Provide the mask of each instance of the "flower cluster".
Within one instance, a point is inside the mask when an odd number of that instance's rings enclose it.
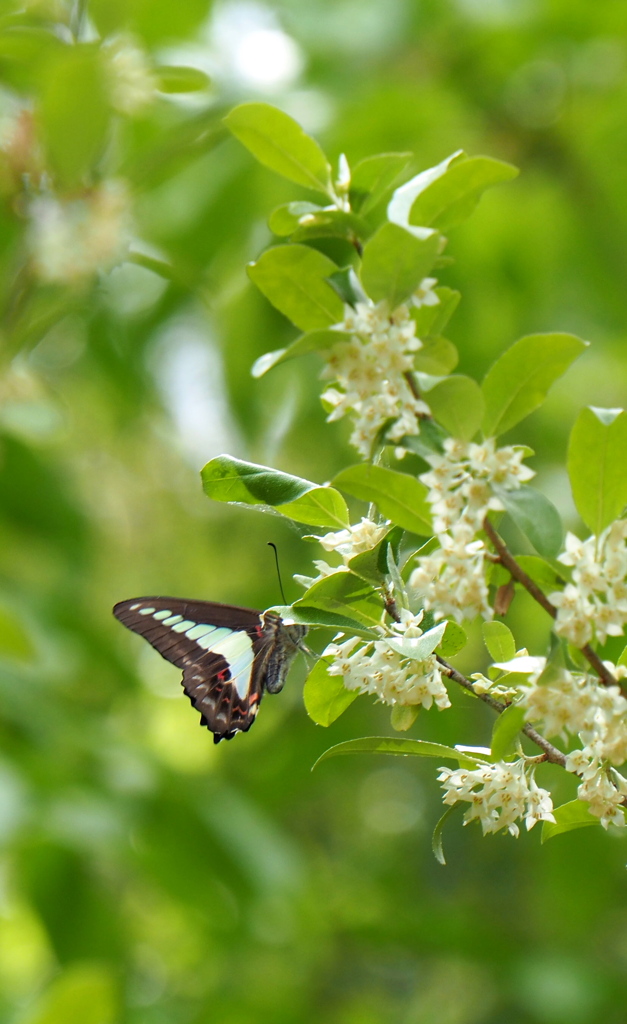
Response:
[[[144,110],[154,99],[157,82],[144,51],[130,35],[120,35],[107,42],[103,49],[105,57],[112,105],[121,113],[132,116]]]
[[[51,195],[42,195],[34,200],[30,208],[30,246],[34,267],[41,280],[52,283],[81,284],[99,271],[107,270],[125,257],[130,239],[129,225],[130,219],[128,194],[122,182],[110,179],[80,198],[63,201]]]
[[[321,377],[336,384],[323,392],[322,400],[331,410],[327,419],[332,422],[351,412],[356,417],[351,442],[365,458],[370,458],[374,440],[385,425],[389,424],[387,438],[393,442],[405,436],[419,433],[419,417],[430,414],[429,406],[413,392],[408,376],[413,369],[415,354],[423,345],[416,335],[416,325],[410,314],[410,306],[404,304],[391,311],[386,300],[375,304],[369,301],[357,303],[356,308],[345,306],[345,318],[337,327],[352,334],[351,340],[336,343],[325,354],[326,364]],[[413,306],[438,304],[439,300],[432,287],[436,279],[425,279],[412,300]]]
[[[451,806],[461,801],[471,804],[464,815],[464,825],[477,818],[480,822],[484,835],[506,829],[514,836],[519,836],[518,819],[524,819],[528,831],[540,820],[555,821],[551,796],[548,791],[537,786],[534,779],[533,769],[523,758],[515,762],[509,763],[481,764],[475,769],[460,768],[455,770],[442,768],[438,777],[445,792],[444,803]]]
[[[430,470],[419,478],[429,489],[428,500],[432,507],[434,530],[441,546],[434,552],[421,558],[409,581],[426,609],[432,609],[436,618],[454,617],[458,621],[481,614],[488,619],[491,615],[484,569],[485,543],[476,537],[489,510],[503,510],[503,505],[492,489],[496,486],[509,491],[517,488],[535,473],[521,462],[525,451],[511,447],[496,448],[494,439],[489,439],[480,444],[469,443],[450,438],[444,442],[444,454],[429,456]]]
[[[419,660],[403,656],[394,649],[387,638],[365,644],[355,636],[340,643],[334,642],[327,647],[323,656],[334,658],[328,669],[329,675],[343,676],[344,685],[347,689],[375,695],[384,703],[391,705],[431,707],[434,702],[439,709],[450,708],[450,701],[442,679],[437,660],[433,654]],[[421,636],[422,632],[420,625],[422,613],[416,616],[403,609],[400,623],[395,624],[392,631],[395,635],[409,638]]]
[[[549,598],[558,611],[555,630],[575,646],[582,647],[595,636],[602,644],[610,636],[621,636],[627,621],[627,520],[616,520],[598,537],[592,536],[583,542],[571,533],[566,534],[565,550],[559,557],[559,562],[573,567],[572,582],[567,584],[563,591],[551,594]]]
[[[620,806],[627,793],[627,781],[613,768],[627,761],[627,700],[622,694],[618,686],[603,687],[592,675],[573,673],[561,668],[549,681],[543,683],[538,679],[539,671],[530,677],[528,684],[522,688],[522,703],[527,709],[526,718],[539,725],[547,737],[558,735],[567,741],[570,735],[578,737],[583,747],[568,755],[566,768],[581,776],[583,781],[578,790],[578,798],[588,803],[592,814],[600,818],[605,828],[610,822],[624,826],[625,818]],[[627,669],[606,663],[606,667],[618,678],[627,676]]]

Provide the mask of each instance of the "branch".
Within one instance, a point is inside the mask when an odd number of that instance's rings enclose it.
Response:
[[[483,527],[488,537],[498,553],[499,561],[554,620],[557,616],[557,610],[538,586],[524,571],[517,562],[487,517],[484,520]],[[590,645],[586,644],[581,648],[581,652],[605,686],[617,686],[627,693],[627,687],[623,686],[606,667],[599,656]]]
[[[461,673],[441,657],[436,656],[438,662],[449,677],[488,705],[499,714],[503,713],[509,705],[504,704],[487,694],[475,694],[472,683]],[[544,760],[566,767],[566,755],[547,740],[528,723],[523,726],[521,731],[543,751]]]
[[[498,714],[502,714],[509,706],[497,700],[488,693],[480,694],[476,693],[470,680],[440,656],[436,655],[437,661],[447,676],[492,708]],[[552,763],[565,767],[567,757],[527,723],[523,727],[521,731],[543,751],[544,759]],[[395,622],[401,621],[394,598],[390,595],[386,595],[385,602],[386,611]]]

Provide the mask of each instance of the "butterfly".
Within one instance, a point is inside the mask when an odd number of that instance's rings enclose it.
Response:
[[[215,743],[232,738],[238,732],[245,732],[253,725],[264,692],[277,693],[283,688],[290,664],[302,645],[302,640],[307,631],[307,626],[284,623],[281,617],[273,611],[260,612],[224,604],[165,597],[142,597],[119,602],[113,609],[114,616],[130,630],[143,636],[164,658],[183,670],[182,685],[193,706],[201,712],[200,724],[206,726],[213,734]]]

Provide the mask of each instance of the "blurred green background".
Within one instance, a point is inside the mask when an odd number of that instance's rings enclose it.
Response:
[[[612,0],[286,0],[279,2],[183,0],[31,0],[21,3],[0,4],[0,1022],[11,1024],[252,1024],[260,1021],[338,1024],[623,1024],[627,989],[627,846],[597,828],[567,834],[541,848],[538,835],[482,839],[477,828],[446,827],[447,868],[434,862],[429,834],[442,809],[432,765],[363,757],[311,766],[323,749],[345,738],[389,731],[389,716],[363,698],[327,731],[308,721],[300,698],[304,666],[296,666],[281,697],[267,699],[252,733],[215,747],[179,688],[179,672],[111,618],[114,601],[154,592],[266,607],[280,600],[268,540],[279,544],[290,599],[299,592],[289,578],[319,556],[286,522],[210,502],[202,496],[197,470],[220,450],[322,481],[350,460],[346,424],[324,425],[315,357],[281,367],[257,383],[248,374],[254,358],[292,338],[294,331],[247,282],[243,266],[271,241],[265,222],[270,209],[304,193],[259,167],[219,124],[232,103],[258,97],[283,107],[319,138],[334,160],[344,150],[351,162],[383,150],[411,150],[416,171],[461,148],[519,164],[521,179],[488,195],[468,224],[452,233],[442,283],[461,289],[464,298],[449,330],[465,372],[481,376],[493,358],[524,332],[558,329],[581,333],[593,346],[515,437],[535,448],[539,484],[577,528],[563,463],[569,427],[582,404],[625,404],[627,296],[627,7]],[[492,725],[487,710],[455,694],[453,711],[423,713],[412,733],[448,742],[485,743]],[[548,626],[520,595],[508,620],[533,653],[542,653]],[[91,215],[101,198],[99,235],[82,248],[61,221]],[[125,263],[98,271],[98,251],[111,255],[120,236],[132,239]],[[196,68],[211,76],[210,87],[191,72],[156,72],[162,66]],[[465,665],[481,668],[478,644]]]

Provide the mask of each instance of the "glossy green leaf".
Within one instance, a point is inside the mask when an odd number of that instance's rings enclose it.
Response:
[[[417,371],[437,376],[447,375],[455,369],[459,360],[457,348],[447,339],[443,337],[433,337],[428,339],[414,356],[414,366]]]
[[[437,654],[444,658],[448,658],[452,657],[462,650],[466,644],[468,639],[467,635],[463,627],[453,621],[447,621],[445,630],[441,641],[436,650]]]
[[[367,297],[362,287],[358,277],[353,267],[349,265],[333,272],[327,279],[329,283],[339,296],[343,303],[350,305],[355,308],[358,302],[367,302]]]
[[[158,91],[169,94],[182,94],[207,90],[211,86],[211,81],[208,75],[200,69],[188,66],[161,66],[157,70]]]
[[[611,522],[622,514],[627,504],[627,412],[620,410],[603,410],[590,407],[582,410],[573,427],[570,438],[568,452],[568,469],[575,505],[584,522],[595,535],[599,535]]]
[[[255,262],[248,265],[247,270],[251,279],[271,303],[300,329],[305,331],[327,327],[342,320],[344,313],[343,303],[326,279],[337,269],[336,265],[321,252],[303,245],[295,244],[275,247],[268,250]]]
[[[442,622],[435,626],[418,637],[385,637],[385,641],[389,647],[404,658],[421,661],[429,657],[441,642],[446,628],[447,622]]]
[[[457,749],[438,743],[421,740],[395,737],[365,737],[357,739],[349,740],[338,744],[330,748],[321,755],[315,763],[314,768],[323,761],[336,756],[364,753],[372,754],[374,753],[406,756],[430,757],[445,760],[454,760],[459,766],[474,769],[477,765],[477,759]]]
[[[509,514],[519,528],[531,542],[538,553],[546,557],[554,557],[560,552],[563,538],[563,526],[560,515],[554,505],[539,491],[523,484],[519,489],[511,492],[497,486],[493,489]]]
[[[372,233],[372,229],[365,220],[350,212],[334,209],[324,209],[302,216],[291,236],[294,241],[301,241],[318,238],[337,238],[344,239],[352,244],[365,241]]]
[[[587,343],[574,335],[563,333],[527,335],[513,344],[491,367],[482,384],[485,403],[483,430],[486,436],[496,436],[508,430],[542,404],[552,384],[561,377],[575,359],[585,350]]]
[[[361,637],[362,639],[371,641],[380,639],[379,633],[367,628],[361,623],[352,618],[333,612],[326,611],[320,608],[309,607],[305,604],[296,606],[273,606],[270,610],[277,612],[286,623],[295,623],[316,628],[323,628]]]
[[[342,676],[328,674],[328,667],[332,662],[333,658],[320,658],[308,676],[304,686],[303,696],[306,710],[310,718],[318,724],[327,727],[333,723],[350,705],[358,695],[358,690],[347,690],[344,685]]]
[[[600,819],[590,813],[587,803],[576,799],[553,809],[553,813],[556,820],[554,824],[547,821],[543,822],[541,838],[542,843],[562,833],[585,827],[600,825]]]
[[[298,522],[319,527],[328,527],[335,530],[341,529],[349,525],[349,516],[346,504],[341,494],[332,487],[323,486],[313,488],[292,502],[279,505],[278,510],[284,515]]]
[[[332,483],[341,490],[361,500],[376,504],[382,514],[402,528],[423,536],[429,536],[432,532],[430,508],[426,500],[428,489],[414,477],[379,466],[363,463],[348,468],[340,472]]]
[[[229,502],[242,502],[248,504],[265,504],[273,506],[294,502],[318,485],[299,477],[292,476],[271,468],[243,461],[227,455],[220,455],[211,460],[201,470],[204,491],[213,500]]]
[[[281,110],[262,102],[251,102],[235,107],[224,119],[229,129],[263,165],[299,185],[329,194],[331,169],[324,153],[316,141],[305,133],[295,120]]]
[[[374,585],[379,587],[383,585],[385,578],[389,572],[389,557],[390,553],[397,559],[400,544],[404,531],[399,527],[392,527],[377,545],[370,550],[361,553],[352,557],[348,564],[350,571]]]
[[[330,328],[309,331],[298,337],[292,344],[285,348],[266,353],[257,359],[253,365],[251,372],[254,377],[261,377],[273,367],[294,358],[311,352],[324,350],[342,341],[347,342],[352,337],[350,333]]]
[[[481,425],[484,413],[484,403],[481,388],[473,379],[462,375],[455,375],[447,378],[429,390],[426,400],[435,419],[450,432],[451,436],[464,440],[471,440]]]
[[[384,607],[382,596],[370,585],[349,572],[337,572],[313,584],[300,599],[293,603],[295,611],[305,608],[315,608],[353,620],[369,628],[380,625],[383,617]]]
[[[385,153],[365,158],[357,163],[352,170],[350,192],[351,207],[356,211],[365,214],[380,202],[393,185],[400,174],[412,158],[412,153]]]
[[[514,657],[516,653],[516,646],[513,634],[505,624],[497,620],[488,622],[484,622],[482,626],[482,633],[485,645],[493,661],[508,661]]]
[[[432,419],[424,419],[420,425],[420,433],[416,435],[405,435],[400,441],[395,443],[427,459],[434,454],[442,454],[444,441],[449,434]]]
[[[266,467],[222,455],[208,462],[201,472],[204,491],[213,500],[274,507],[288,518],[314,526],[341,529],[349,524],[348,511],[344,500],[336,489],[326,486],[319,486],[309,481]]]
[[[516,739],[525,723],[525,708],[518,705],[512,704],[498,716],[493,727],[491,743],[491,754],[496,761],[501,760],[510,755],[515,746]]]
[[[369,297],[376,302],[387,300],[392,310],[410,297],[433,266],[438,252],[440,237],[435,231],[421,232],[405,228],[386,221],[364,246],[360,275],[361,281]]]
[[[106,143],[110,117],[110,111],[105,70],[99,49],[93,44],[78,44],[59,49],[50,60],[46,71],[39,111],[44,143],[54,178],[63,189],[77,186],[99,158]]]
[[[463,805],[459,801],[454,804],[448,806],[438,821],[434,829],[432,836],[432,851],[436,860],[445,867],[446,863],[443,847],[443,828],[451,815],[456,811],[460,810]]]
[[[462,151],[458,151],[435,167],[427,169],[396,190],[388,209],[388,218],[399,223],[434,226],[440,230],[446,230],[462,222],[473,212],[483,193],[489,187],[511,180],[517,176],[518,171],[514,166],[489,157],[469,157]]]

